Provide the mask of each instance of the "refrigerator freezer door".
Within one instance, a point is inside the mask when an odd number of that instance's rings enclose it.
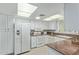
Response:
[[[15,54],[18,54],[21,53],[21,24],[15,24]],[[18,31],[20,31],[18,32]],[[19,33],[19,34],[18,34]]]
[[[20,23],[18,24],[19,23],[15,24],[15,54],[19,54],[30,50],[30,23]]]
[[[26,23],[22,24],[22,52],[24,52],[30,50],[30,23]]]

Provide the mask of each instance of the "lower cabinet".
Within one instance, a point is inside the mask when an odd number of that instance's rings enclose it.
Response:
[[[37,40],[36,36],[32,36],[31,39],[31,48],[33,48],[37,47]]]
[[[44,45],[45,44],[45,40],[43,36],[32,36],[31,39],[31,48],[39,47]]]
[[[31,48],[40,47],[46,44],[51,43],[58,41],[63,40],[62,38],[58,37],[54,36],[56,37],[53,36],[45,35],[42,35],[38,36],[31,36]]]
[[[31,48],[40,47],[46,45],[44,44],[52,43],[54,38],[52,36],[46,35],[43,35],[39,36],[31,36]]]
[[[43,35],[39,35],[41,36],[32,36],[31,39],[31,48],[40,47],[46,45],[44,44],[53,43],[57,41],[64,40],[66,40],[60,37],[56,36]]]
[[[43,39],[42,36],[37,36],[37,47],[38,47],[42,46],[43,42],[42,43]]]

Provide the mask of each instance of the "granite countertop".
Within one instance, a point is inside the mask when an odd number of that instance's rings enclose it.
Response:
[[[54,34],[59,35],[67,35],[70,36],[68,35],[73,36],[79,36],[79,33],[67,32],[53,32]]]
[[[79,55],[79,45],[77,44],[73,44],[71,40],[64,40],[60,41],[53,43],[46,44],[47,46],[53,49],[54,49],[59,52],[65,55]]]

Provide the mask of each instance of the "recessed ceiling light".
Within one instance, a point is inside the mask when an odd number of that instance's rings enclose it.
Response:
[[[59,19],[64,18],[62,15],[57,14],[52,16],[51,16],[44,19],[45,21],[49,21],[57,19],[61,18]]]
[[[52,19],[47,18],[43,20],[47,21],[50,21]]]
[[[36,17],[36,19],[40,19],[40,17]]]

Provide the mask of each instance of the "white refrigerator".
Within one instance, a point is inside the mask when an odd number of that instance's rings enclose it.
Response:
[[[15,40],[14,43],[15,41],[14,48],[15,46],[14,50],[14,53],[17,54],[18,54],[29,51],[30,49],[30,23],[16,23],[15,26]]]

